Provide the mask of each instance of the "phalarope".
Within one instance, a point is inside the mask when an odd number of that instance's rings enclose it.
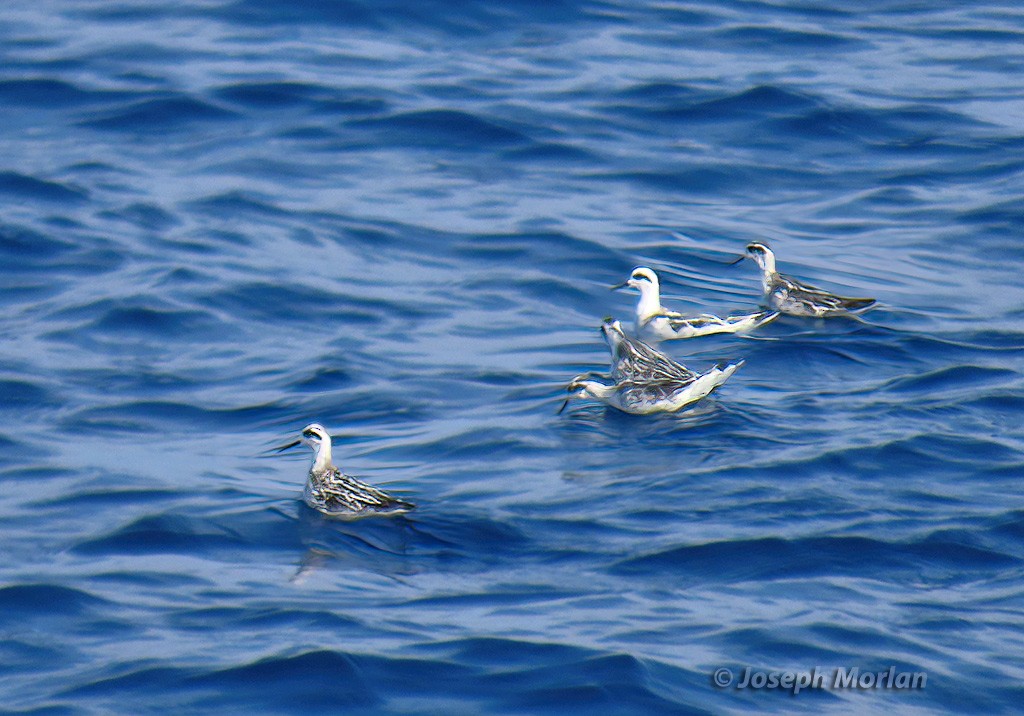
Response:
[[[797,281],[778,272],[773,251],[764,243],[754,242],[747,245],[745,254],[732,263],[738,263],[748,256],[752,257],[762,271],[762,286],[768,305],[785,314],[797,316],[828,317],[847,314],[870,306],[876,302],[874,298],[853,298],[843,297]]]
[[[626,336],[618,321],[607,321],[601,326],[612,355],[611,376],[603,376],[593,373],[582,374],[574,378],[566,388],[570,394],[559,411],[563,410],[571,398],[593,398],[625,412],[633,414],[648,414],[658,412],[674,412],[703,398],[727,380],[744,362],[723,366],[718,366],[703,374],[698,374],[644,343]]]
[[[356,518],[375,514],[388,515],[404,513],[414,508],[413,504],[394,497],[385,492],[344,474],[332,461],[332,444],[330,436],[322,425],[314,423],[304,427],[301,439],[277,448],[278,453],[304,443],[314,448],[315,456],[304,490],[304,501],[310,507],[333,517]]]
[[[682,339],[722,333],[744,333],[776,319],[780,314],[774,311],[764,311],[722,318],[709,314],[692,317],[687,317],[680,313],[667,310],[661,306],[659,278],[651,268],[637,266],[625,282],[612,287],[614,291],[628,287],[638,290],[640,295],[636,308],[635,331],[642,340],[663,340]]]

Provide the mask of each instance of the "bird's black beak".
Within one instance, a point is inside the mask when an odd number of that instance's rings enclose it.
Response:
[[[734,260],[729,262],[728,265],[733,265],[737,264],[741,262],[745,259],[747,258],[747,254],[744,253]]]
[[[571,399],[567,398],[566,398],[561,406],[557,412],[556,415],[561,415],[562,413],[568,405]]]
[[[629,286],[629,284],[628,280],[618,284],[610,287],[610,290],[615,291],[615,290],[619,290],[625,288]]]
[[[275,452],[279,453],[299,445],[302,444],[302,440],[297,440],[290,443],[274,448]]]

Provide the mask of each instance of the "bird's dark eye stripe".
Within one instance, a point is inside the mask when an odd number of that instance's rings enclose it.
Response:
[[[639,274],[635,274],[631,277],[636,280],[649,280],[646,275]]]
[[[303,436],[309,438],[318,437],[318,436],[315,432],[308,430],[303,432]]]

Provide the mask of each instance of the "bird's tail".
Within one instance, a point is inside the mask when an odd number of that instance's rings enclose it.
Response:
[[[712,378],[712,390],[721,385],[729,379],[738,368],[742,366],[746,361],[741,360],[733,364],[717,364],[707,375]]]
[[[760,312],[739,316],[732,316],[726,319],[729,324],[734,327],[734,332],[746,332],[764,325],[776,319],[780,314],[775,311],[760,311]]]
[[[872,298],[843,298],[841,305],[846,311],[855,311],[864,309],[876,303],[876,300]]]

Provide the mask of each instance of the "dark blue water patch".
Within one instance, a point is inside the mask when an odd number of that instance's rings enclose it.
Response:
[[[198,699],[197,706],[222,706],[279,709],[292,712],[314,709],[346,710],[356,707],[371,707],[381,703],[376,684],[363,676],[360,669],[350,656],[340,652],[323,650],[284,657],[269,657],[249,664],[195,676],[187,680],[185,687],[210,691],[210,696]],[[260,684],[260,689],[251,689],[252,684]]]
[[[470,667],[415,659],[369,657],[332,650],[319,650],[263,657],[238,666],[220,669],[205,668],[197,665],[155,666],[121,663],[106,668],[107,675],[90,683],[61,692],[60,696],[101,702],[110,699],[139,709],[154,705],[153,693],[165,694],[159,701],[165,703],[168,695],[198,710],[242,709],[288,713],[343,709],[347,713],[378,713],[394,694],[422,695],[425,704],[450,701],[450,684],[471,683],[475,671]]]
[[[449,570],[458,562],[460,568],[479,568],[464,557],[456,558],[422,545],[422,536],[412,518],[421,519],[424,505],[420,504],[407,516],[385,517],[351,521],[330,518],[298,501],[305,475],[303,471],[298,474],[298,480],[288,494],[288,499],[297,501],[297,522],[302,549],[292,552],[289,556],[296,568],[292,581],[300,581],[309,573],[338,570],[345,572],[354,570],[399,579],[419,572],[429,564],[434,568],[443,565]],[[385,484],[389,491],[405,499],[416,497]]]
[[[313,114],[319,116],[332,116],[339,115],[343,117],[350,117],[376,115],[383,115],[391,109],[391,104],[387,101],[378,97],[371,96],[367,93],[360,93],[354,92],[347,97],[320,100],[311,109]]]
[[[1024,58],[999,53],[987,55],[962,57],[958,58],[947,58],[940,61],[928,60],[919,63],[924,66],[933,66],[952,67],[959,71],[964,73],[983,72],[997,74],[1015,74],[1024,70]]]
[[[238,0],[215,9],[212,13],[234,23],[254,25],[266,28],[309,23],[404,33],[413,30],[472,38],[508,30],[522,31],[533,25],[554,22],[581,22],[590,15],[588,7],[569,0],[518,0],[496,7],[484,0],[471,0],[454,7],[440,0],[428,0],[411,4],[400,0],[368,4],[354,0],[338,0],[327,4],[308,0],[298,2]]]
[[[715,9],[677,6],[654,5],[643,9],[655,17],[660,26],[677,27],[708,27],[720,23],[723,15],[715,13]]]
[[[574,676],[568,683],[560,678],[552,678],[552,670],[534,668],[517,675],[529,683],[541,680],[546,683],[528,686],[507,701],[510,706],[527,710],[534,713],[564,713],[564,704],[572,704],[573,708],[590,709],[603,713],[679,714],[681,706],[677,701],[663,697],[648,685],[650,679],[644,664],[631,655],[618,654],[593,658],[561,667],[555,673],[566,672]],[[695,708],[688,713],[708,713]]]
[[[756,196],[769,187],[774,191],[804,187],[810,184],[829,186],[844,180],[840,177],[828,176],[812,168],[800,169],[782,165],[757,167],[734,163],[725,164],[711,163],[677,162],[669,166],[648,165],[644,168],[627,171],[587,173],[587,179],[629,183],[644,191],[652,190],[669,194],[678,194],[702,196],[727,194],[734,196]]]
[[[145,203],[134,203],[117,209],[104,210],[97,215],[103,218],[121,220],[142,229],[150,231],[165,231],[181,224],[181,220],[169,211],[157,205]]]
[[[698,581],[723,581],[729,583],[807,578],[826,574],[868,578],[899,573],[925,579],[964,581],[972,578],[971,573],[1019,567],[1023,560],[1004,553],[949,540],[936,535],[917,542],[895,543],[864,537],[812,537],[790,540],[775,538],[748,539],[677,547],[621,561],[610,568],[613,574],[660,574],[661,578],[678,578],[683,575]]]
[[[847,648],[857,650],[857,654],[850,654],[854,656],[862,654],[883,652],[892,654],[911,653],[916,650],[913,641],[901,635],[889,633],[878,629],[858,629],[843,625],[824,623],[808,625],[806,631],[811,639],[818,643],[840,644],[847,645]],[[919,666],[905,663],[895,663],[899,671],[910,671],[921,670]],[[822,661],[829,661],[828,656]]]
[[[364,424],[372,426],[387,416],[388,420],[398,420],[410,424],[429,420],[437,416],[437,403],[427,398],[428,393],[414,396],[396,386],[402,382],[397,377],[392,383],[383,387],[378,385],[357,390],[346,389],[308,394],[290,401],[280,410],[275,409],[266,413],[268,422],[262,424],[280,429],[286,428],[293,434],[313,419],[329,427],[336,424],[357,427]],[[349,360],[347,365],[367,365],[374,369],[379,368],[379,363],[368,357]],[[262,408],[252,412],[253,421],[260,417]],[[324,364],[341,363],[345,361],[324,359]]]
[[[378,118],[372,118],[350,121],[348,126],[372,134],[381,145],[397,146],[477,152],[529,142],[529,138],[522,132],[468,112],[445,109],[435,109],[394,114]]]
[[[390,306],[386,303],[347,296],[332,292],[333,286],[316,287],[293,283],[287,286],[276,283],[251,282],[227,287],[223,290],[210,294],[203,299],[203,305],[226,312],[237,318],[244,317],[249,320],[274,323],[284,321],[296,325],[304,323],[322,325],[325,321],[366,326],[378,324],[393,312],[402,313],[407,311],[404,307]],[[418,312],[409,307],[407,313],[410,321],[419,317]]]
[[[610,653],[556,643],[537,643],[525,640],[488,638],[468,638],[416,647],[416,651],[430,657],[430,663],[464,664],[473,671],[468,674],[453,674],[449,677],[463,685],[460,694],[485,699],[493,708],[536,713],[565,713],[567,709],[587,708],[602,713],[706,713],[693,706],[682,709],[678,700],[664,697],[658,692],[683,693],[705,679],[682,670],[620,653]],[[394,666],[382,660],[359,658],[359,664],[385,683],[413,678],[419,687],[414,690],[430,692],[434,689],[424,677],[393,672]],[[491,695],[499,693],[507,694],[510,688],[515,692],[514,696],[491,702]],[[381,673],[390,666],[393,673]]]
[[[131,370],[115,368],[89,368],[68,369],[63,376],[63,384],[69,387],[74,387],[86,393],[96,386],[102,386],[104,394],[113,395],[134,395],[151,397],[179,394],[198,390],[208,383],[201,380],[185,371],[176,373],[165,370],[142,368]]]
[[[746,122],[755,117],[769,117],[790,116],[797,113],[809,111],[819,106],[821,100],[793,89],[786,89],[770,85],[756,85],[731,94],[719,96],[681,86],[659,84],[654,86],[643,85],[632,88],[622,96],[631,102],[626,105],[612,105],[608,110],[642,118],[649,118],[673,123],[686,122]]]
[[[666,108],[660,113],[663,118],[714,121],[736,121],[745,119],[806,111],[817,106],[820,101],[814,97],[795,90],[782,88],[772,85],[758,85],[738,92],[720,97],[707,99],[677,108]]]
[[[913,33],[916,37],[947,41],[963,41],[978,45],[985,43],[1005,43],[1018,44],[1024,41],[1024,33],[1018,30],[968,27],[948,27],[944,28],[916,28]]]
[[[192,309],[179,310],[141,306],[111,306],[109,301],[104,300],[90,307],[91,311],[101,314],[85,330],[115,336],[148,336],[165,338],[173,335],[177,341],[202,341],[212,333],[224,329],[222,322],[209,312]]]
[[[72,553],[94,557],[116,555],[203,554],[211,557],[215,554],[229,555],[241,549],[256,548],[264,552],[279,551],[298,553],[301,549],[301,542],[293,529],[294,521],[267,513],[261,513],[247,520],[238,517],[211,519],[171,513],[142,516],[106,535],[80,540],[71,547]]]
[[[46,202],[75,203],[83,201],[88,198],[88,192],[81,188],[49,180],[45,180],[11,171],[1,171],[0,176],[0,195],[7,195],[14,198]]]
[[[164,22],[176,19],[184,19],[193,20],[199,7],[192,3],[183,3],[179,5],[163,5],[147,3],[111,6],[103,4],[89,7],[77,7],[65,9],[64,13],[67,17],[101,23],[134,23],[142,21]]]
[[[174,571],[155,571],[141,568],[122,571],[100,571],[90,576],[90,583],[98,584],[101,589],[129,590],[134,591],[150,588],[180,590],[185,590],[197,592],[210,588],[211,582],[201,576]]]
[[[0,622],[9,628],[26,619],[36,617],[45,618],[68,618],[98,609],[106,604],[106,600],[102,599],[82,590],[53,584],[18,584],[0,588]]]
[[[90,506],[96,508],[111,506],[127,507],[131,505],[135,505],[166,501],[180,497],[180,493],[172,490],[150,489],[107,489],[100,491],[74,491],[55,499],[49,498],[36,504],[35,507],[43,509],[53,506],[65,505],[72,506]]]
[[[901,335],[901,344],[916,355],[940,355],[944,357],[943,363],[947,368],[958,363],[968,367],[979,359],[979,353],[998,358],[1003,363],[1020,359],[1019,351],[1024,347],[1024,333],[1016,330],[1001,330],[994,328],[976,330],[966,330],[944,335],[930,335],[918,332]]]
[[[355,376],[349,371],[332,367],[316,369],[311,373],[302,378],[291,383],[292,387],[299,392],[314,393],[336,390],[353,385],[356,381]]]
[[[501,428],[479,428],[467,430],[460,435],[457,443],[447,442],[443,444],[423,445],[424,453],[446,461],[458,462],[478,460],[481,455],[488,455],[492,460],[512,458],[519,454],[537,449],[538,445],[532,440],[510,437]]]
[[[269,2],[254,2],[250,0],[237,0],[218,7],[216,13],[235,23],[250,24],[266,28],[276,25],[287,25],[311,23],[350,26],[379,27],[375,11],[357,0],[339,0],[329,3],[312,2],[308,0],[300,2],[283,2],[276,0]]]
[[[780,638],[773,630],[751,628],[747,629],[736,629],[720,637],[731,653],[736,653],[738,658],[746,659],[756,663],[806,663],[815,664],[843,658],[854,660],[862,653],[871,653],[870,648],[880,648],[879,640],[869,639],[867,644],[860,644],[861,650],[854,653],[855,646],[848,646],[839,638],[826,642],[812,634],[802,634],[800,630],[787,638]],[[828,643],[828,647],[822,645]]]
[[[175,330],[199,324],[210,319],[210,314],[205,311],[173,308],[170,303],[145,296],[134,296],[117,299],[105,298],[83,304],[67,306],[51,315],[52,319],[63,321],[82,321],[102,332],[152,334],[185,336],[184,332]]]
[[[956,477],[975,462],[977,454],[992,452],[993,461],[1013,461],[1015,456],[1013,450],[999,442],[970,436],[921,434],[888,441],[878,445],[840,448],[806,460],[787,462],[780,472],[795,475],[809,476],[833,473],[854,474],[866,483],[873,480],[889,481],[893,476],[893,465],[898,465],[901,473],[907,474]],[[740,470],[738,474],[745,474],[745,470]]]
[[[188,673],[184,668],[140,666],[134,661],[135,671],[124,669],[127,673],[117,676],[102,678],[58,691],[58,695],[64,697],[116,694],[120,695],[135,690],[150,690],[158,688],[170,690],[170,687]],[[116,670],[118,665],[110,665],[103,670],[108,672]]]
[[[839,138],[852,138],[864,141],[877,141],[897,138],[901,141],[905,141],[905,131],[894,125],[888,112],[880,111],[876,112],[860,109],[849,109],[823,108],[798,116],[776,120],[766,126],[765,131],[780,131],[813,140],[827,140]]]
[[[153,41],[142,39],[133,42],[134,38],[87,53],[75,58],[78,63],[94,63],[102,68],[116,67],[122,63],[132,66],[149,66],[153,71],[154,79],[163,75],[165,80],[152,83],[146,82],[144,76],[139,78],[144,85],[169,85],[166,75],[161,72],[166,66],[183,62],[187,53],[174,43],[165,42],[162,37]],[[195,47],[192,51],[196,58],[208,56],[206,52]]]
[[[233,103],[255,108],[272,108],[319,104],[322,100],[335,94],[334,90],[326,86],[294,81],[280,81],[278,82],[252,82],[227,85],[214,90],[213,94],[219,98]]]
[[[446,661],[458,663],[469,663],[488,668],[511,670],[536,666],[556,666],[577,660],[581,657],[593,656],[594,652],[557,643],[520,642],[503,638],[473,637],[469,638],[419,645],[413,648],[414,653],[428,654],[435,658],[442,658]]]
[[[0,377],[0,410],[13,410],[17,411],[30,410],[41,410],[59,405],[63,402],[52,392],[38,383],[30,382],[23,380],[14,380]]]
[[[167,251],[179,252],[183,255],[192,255],[194,261],[196,256],[203,257],[210,257],[222,255],[225,247],[246,247],[254,244],[254,239],[242,231],[235,231],[212,227],[201,230],[190,231],[182,237],[174,233],[150,236],[150,239],[160,244]]]
[[[1013,546],[1019,549],[1024,546],[1024,510],[1015,510],[990,518],[992,525],[988,531],[995,536],[1003,538],[1010,538],[1013,542]]]
[[[984,387],[1001,387],[1013,384],[1020,380],[1021,374],[1011,369],[968,365],[962,365],[937,369],[926,373],[899,378],[884,386],[884,390],[900,393],[931,395],[945,395],[962,390],[976,391]]]
[[[496,609],[520,608],[529,605],[534,605],[539,608],[551,603],[573,598],[577,594],[571,589],[538,588],[532,585],[510,584],[503,584],[499,587],[476,593],[469,593],[454,595],[437,595],[406,600],[401,603],[401,607],[414,610],[422,608],[454,610],[477,609],[483,608]],[[446,571],[452,572],[452,560],[445,553],[440,553]]]
[[[190,96],[175,96],[164,98],[146,100],[100,117],[81,120],[78,124],[83,127],[113,132],[123,132],[128,134],[161,132],[178,130],[183,131],[204,123],[221,123],[239,118],[237,113]]]
[[[879,184],[900,186],[923,187],[945,187],[951,185],[969,184],[984,178],[993,179],[1008,178],[1019,174],[1024,163],[1019,159],[1004,160],[1000,158],[994,161],[973,163],[968,166],[959,161],[949,162],[939,167],[933,167],[930,171],[898,169],[890,173],[885,171],[877,180]]]
[[[697,102],[706,100],[706,92],[691,86],[673,82],[649,82],[627,86],[627,88],[617,91],[613,95],[634,102],[641,102],[651,108],[661,107],[667,109],[673,106],[690,106]]]
[[[123,95],[119,93],[96,92],[85,90],[72,83],[47,77],[41,78],[0,80],[0,101],[7,105],[20,105],[47,108],[74,106],[97,101],[112,101]]]
[[[194,288],[200,286],[207,286],[218,281],[210,272],[199,270],[193,267],[180,266],[166,269],[164,273],[156,280],[155,285],[159,287],[166,287],[174,289]]]
[[[150,400],[146,401],[129,401],[110,406],[87,408],[71,413],[61,419],[61,424],[65,429],[90,433],[104,432],[125,433],[159,433],[169,430],[193,432],[197,429],[222,431],[228,434],[250,430],[254,424],[273,424],[293,415],[295,411],[290,402],[277,402],[226,408],[216,408],[204,407],[184,402]]]
[[[8,435],[0,433],[0,465],[7,466],[19,463],[29,459],[34,459],[38,458],[38,454],[33,451],[30,446]],[[4,478],[13,477],[13,475],[10,471],[6,471],[2,474]]]
[[[712,32],[711,37],[716,47],[733,46],[755,51],[763,51],[774,54],[784,47],[786,53],[796,54],[806,52],[831,52],[838,51],[851,52],[870,48],[873,44],[864,38],[832,32],[800,30],[769,26],[747,25]]]
[[[270,197],[256,194],[250,192],[232,191],[226,193],[202,198],[191,202],[184,208],[190,211],[218,216],[230,216],[285,217],[292,216],[290,212],[274,204]]]
[[[476,565],[480,563],[491,563],[517,555],[523,555],[529,552],[531,542],[524,532],[512,524],[476,514],[463,504],[450,501],[436,506],[424,505],[409,517],[410,528],[416,536],[414,555],[438,561],[451,568],[454,564]],[[488,595],[473,595],[469,599],[489,599]],[[475,548],[480,545],[488,546],[482,551]],[[451,597],[441,596],[442,601],[446,601]],[[413,601],[427,597],[415,597]]]
[[[312,245],[322,245],[323,240],[347,247],[357,246],[359,250],[375,255],[407,257],[418,265],[450,268],[447,248],[466,238],[467,234],[395,222],[361,222],[352,218],[324,212],[307,215],[307,220],[318,224],[318,232],[308,241]],[[444,252],[438,251],[439,246],[446,247]]]
[[[521,231],[512,233],[476,234],[464,236],[453,236],[449,242],[450,250],[467,258],[472,256],[477,260],[506,265],[510,262],[528,260],[546,268],[557,276],[568,261],[576,261],[582,264],[601,264],[627,262],[626,253],[612,249],[592,240],[556,231]],[[573,278],[577,281],[588,276],[578,274]],[[477,284],[476,289],[483,285]]]
[[[987,394],[971,400],[959,403],[963,408],[973,410],[982,415],[986,416],[990,419],[994,418],[996,423],[1007,426],[1013,426],[1018,416],[1024,414],[1024,390],[1012,393],[1004,391],[990,391]]]
[[[338,138],[338,132],[334,128],[318,124],[319,125],[290,125],[278,132],[276,136],[282,139],[294,140],[298,143],[305,143],[307,148],[318,148],[333,153],[337,151],[334,140]]]
[[[1024,228],[1024,200],[1016,198],[999,202],[961,212],[957,218],[961,221],[974,226],[982,226],[1009,231],[1018,231]],[[1014,245],[1019,248],[1019,244],[1011,242],[1007,242],[1009,247]]]
[[[67,472],[55,464],[48,464],[45,459],[53,452],[44,446],[37,448],[36,459],[32,463],[22,467],[9,469],[4,472],[4,478],[8,480],[17,480],[29,482],[45,482],[46,480],[66,478]]]
[[[354,635],[365,630],[364,626],[359,620],[324,609],[309,609],[294,607],[235,606],[231,605],[188,609],[166,617],[176,628],[193,632],[216,632],[222,629],[297,629],[311,633],[332,633],[347,632]]]
[[[68,648],[64,646],[55,646],[48,641],[44,644],[34,643],[35,634],[17,635],[9,632],[0,643],[0,657],[4,662],[7,675],[18,673],[31,675],[43,673],[54,664],[69,659]],[[32,711],[11,711],[4,709],[0,709],[2,714],[47,712],[44,708]]]
[[[94,177],[119,178],[126,178],[138,175],[126,167],[100,161],[79,161],[67,166],[65,170],[67,173],[84,175],[92,182],[98,181]]]
[[[145,708],[159,702],[166,703],[168,695],[200,711],[239,708],[280,713],[306,713],[310,710],[343,710],[347,713],[376,713],[402,683],[429,699],[444,696],[446,684],[471,680],[474,671],[469,667],[413,659],[365,657],[332,650],[321,650],[263,657],[238,666],[213,670],[198,665],[160,666],[119,663],[105,668],[105,675],[89,683],[59,692],[58,696],[102,702],[108,699],[137,708]],[[152,693],[165,694],[155,701]]]
[[[538,163],[552,163],[560,165],[590,165],[600,161],[600,157],[592,152],[573,145],[549,142],[547,143],[535,143],[528,147],[515,149],[505,152],[503,156],[512,162],[528,161]]]
[[[48,298],[60,293],[62,287],[40,277],[33,279],[22,279],[13,284],[17,277],[12,273],[6,280],[0,279],[0,284],[3,288],[0,298],[0,305],[21,306],[28,304],[37,304]]]

